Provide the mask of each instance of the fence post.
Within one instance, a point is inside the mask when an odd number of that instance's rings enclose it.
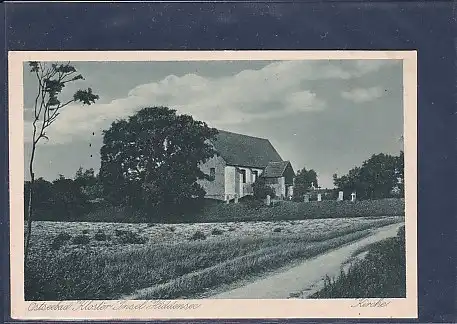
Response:
[[[269,206],[270,206],[271,200],[271,199],[270,195],[267,195],[266,200],[266,205]]]
[[[339,191],[338,197],[337,201],[343,201],[343,196],[344,198],[343,194],[343,191]]]

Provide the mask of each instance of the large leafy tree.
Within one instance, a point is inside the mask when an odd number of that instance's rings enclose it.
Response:
[[[112,203],[119,205],[127,205],[141,208],[149,212],[155,211],[160,215],[165,211],[172,212],[174,207],[181,206],[193,198],[202,198],[205,194],[203,188],[197,183],[197,179],[210,179],[199,168],[199,164],[205,161],[216,154],[212,146],[208,141],[217,134],[217,130],[209,127],[203,122],[194,120],[190,115],[177,115],[175,110],[164,107],[149,107],[142,109],[126,120],[120,120],[113,122],[110,128],[104,132],[103,145],[101,149],[101,163],[100,178],[103,184],[105,195]]]
[[[334,174],[334,183],[338,190],[342,190],[347,195],[356,190],[357,196],[362,199],[375,199],[391,197],[393,188],[400,187],[401,192],[403,173],[403,152],[399,157],[381,153],[381,154],[372,155],[368,160],[364,161],[361,167],[355,167],[349,171],[349,173],[340,177]]]
[[[61,95],[66,85],[84,79],[82,75],[78,73],[75,67],[68,62],[64,64],[60,63],[54,63],[29,61],[30,72],[36,77],[37,85],[36,95],[33,108],[34,112],[32,126],[32,140],[31,153],[29,163],[29,171],[30,179],[28,197],[27,228],[25,243],[25,260],[27,260],[33,218],[34,204],[33,196],[35,180],[34,167],[34,161],[39,142],[45,139],[49,140],[47,133],[48,128],[57,120],[63,108],[73,103],[80,103],[84,105],[91,105],[100,97],[93,93],[91,87],[85,90],[79,89],[70,98],[63,99]]]
[[[299,169],[295,178],[294,187],[294,195],[297,197],[302,197],[311,186],[313,183],[315,187],[318,187],[317,173],[312,169],[308,170],[306,170],[305,166],[304,168],[300,170]]]

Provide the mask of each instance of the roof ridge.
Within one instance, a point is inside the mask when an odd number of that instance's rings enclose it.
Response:
[[[286,170],[289,164],[290,165],[291,165],[290,161],[272,161],[267,163],[264,173],[261,174],[265,177],[276,177],[283,174]],[[274,167],[275,168],[277,169],[275,171]]]
[[[241,133],[232,132],[230,131],[217,129],[219,133],[220,132],[223,132],[231,134],[235,134],[236,135],[249,137],[263,140],[270,141],[267,138],[255,136],[243,134]]]

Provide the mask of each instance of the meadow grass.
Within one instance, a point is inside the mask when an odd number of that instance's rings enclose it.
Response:
[[[314,242],[286,243],[272,246],[244,255],[226,261],[205,269],[187,274],[172,280],[164,284],[141,290],[130,296],[131,299],[162,299],[193,298],[200,293],[206,290],[211,289],[223,284],[229,284],[241,279],[245,279],[266,271],[275,269],[283,266],[289,262],[298,259],[304,259],[312,257],[331,249],[364,237],[370,234],[368,230],[359,231],[324,241]]]
[[[322,290],[314,294],[309,298],[397,298],[406,297],[406,271],[405,248],[404,227],[401,227],[396,237],[386,239],[380,242],[374,243],[369,246],[367,254],[365,258],[351,265],[347,273],[342,271],[340,275],[335,279],[327,277],[325,281],[325,285]]]
[[[293,260],[310,257],[367,235],[366,229],[390,224],[396,221],[391,219],[379,219],[370,223],[356,224],[340,229],[336,228],[328,232],[317,232],[309,235],[297,234],[269,233],[259,237],[249,236],[227,238],[219,235],[207,240],[200,240],[175,243],[158,243],[118,252],[104,253],[82,245],[76,252],[64,253],[57,251],[49,251],[31,254],[30,260],[25,269],[25,292],[26,300],[112,299],[119,298],[124,295],[133,294],[139,290],[150,287],[143,297],[148,298],[174,298],[180,296],[188,297],[221,284],[227,283],[282,266]]]

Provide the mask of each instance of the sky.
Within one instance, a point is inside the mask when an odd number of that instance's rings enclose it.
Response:
[[[344,175],[355,166],[359,166],[373,154],[383,153],[397,155],[404,148],[401,139],[403,132],[403,105],[402,62],[398,60],[302,60],[298,61],[204,61],[172,62],[70,62],[86,78],[67,86],[62,93],[62,100],[69,98],[77,89],[91,87],[101,98],[92,106],[70,105],[66,107],[47,133],[49,139],[40,142],[35,161],[35,176],[54,181],[60,174],[73,178],[78,167],[99,169],[102,140],[102,131],[108,129],[113,121],[128,117],[143,107],[166,106],[177,110],[178,114],[190,114],[196,119],[204,121],[210,126],[225,130],[269,139],[284,160],[290,160],[294,169],[313,169],[317,172],[319,185],[325,188],[333,188],[332,174]],[[33,106],[36,94],[37,81],[29,71],[28,65],[24,65],[24,121],[25,161],[24,170],[28,170],[31,145]]]

